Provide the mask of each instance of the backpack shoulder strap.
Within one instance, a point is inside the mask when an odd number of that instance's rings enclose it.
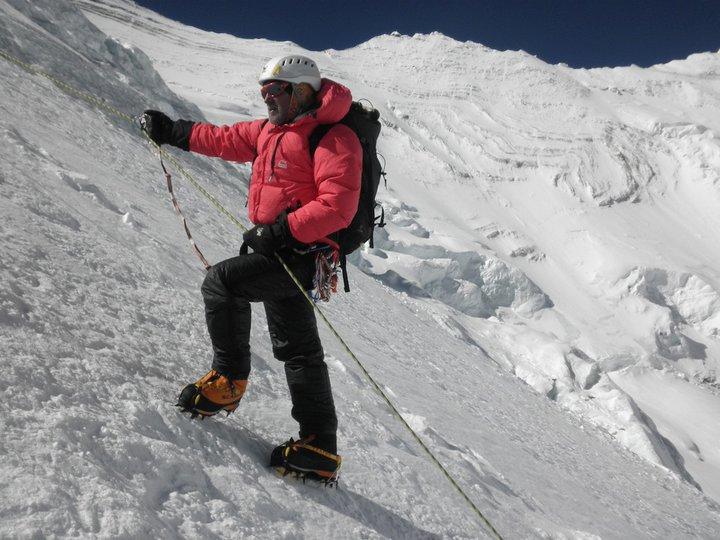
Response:
[[[309,153],[312,158],[319,144],[322,139],[336,124],[320,124],[313,130],[309,137]]]

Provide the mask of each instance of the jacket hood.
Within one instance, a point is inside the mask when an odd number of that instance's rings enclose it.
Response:
[[[339,122],[349,111],[352,101],[352,96],[351,92],[348,88],[341,84],[328,79],[322,79],[321,87],[318,93],[318,100],[320,105],[315,112],[315,117],[320,124],[330,124]]]

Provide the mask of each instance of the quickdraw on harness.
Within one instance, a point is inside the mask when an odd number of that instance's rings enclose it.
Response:
[[[331,239],[324,237],[313,244],[302,250],[295,250],[295,252],[304,255],[315,253],[315,272],[313,280],[313,288],[310,292],[310,298],[315,302],[321,301],[328,302],[333,294],[337,292],[338,277],[338,273],[341,267],[341,257],[339,245]]]
[[[333,294],[337,292],[338,277],[338,273],[340,266],[340,255],[339,246],[334,242],[328,239],[323,239],[324,244],[317,251],[315,257],[315,264],[316,268],[313,282],[314,288],[312,297],[315,302],[320,301],[328,302]]]

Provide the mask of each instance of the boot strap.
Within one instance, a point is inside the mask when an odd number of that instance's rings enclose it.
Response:
[[[298,441],[293,444],[293,448],[304,448],[308,450],[316,453],[339,464],[341,461],[341,457],[337,455],[331,453],[324,450],[299,441]],[[287,457],[287,451],[286,454]]]

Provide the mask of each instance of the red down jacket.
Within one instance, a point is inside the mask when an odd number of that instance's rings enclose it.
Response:
[[[331,128],[321,141],[312,159],[309,150],[309,136],[318,125],[338,122],[349,110],[352,100],[350,90],[339,83],[324,79],[318,95],[320,107],[290,124],[274,125],[264,120],[237,123],[231,126],[217,126],[199,123],[192,127],[189,145],[191,151],[231,161],[246,162],[254,160],[248,198],[248,216],[254,224],[271,224],[283,210],[298,208],[288,215],[288,222],[292,236],[303,243],[311,243],[349,225],[356,211],[359,197],[362,165],[362,149],[356,135],[347,126],[339,124]]]

